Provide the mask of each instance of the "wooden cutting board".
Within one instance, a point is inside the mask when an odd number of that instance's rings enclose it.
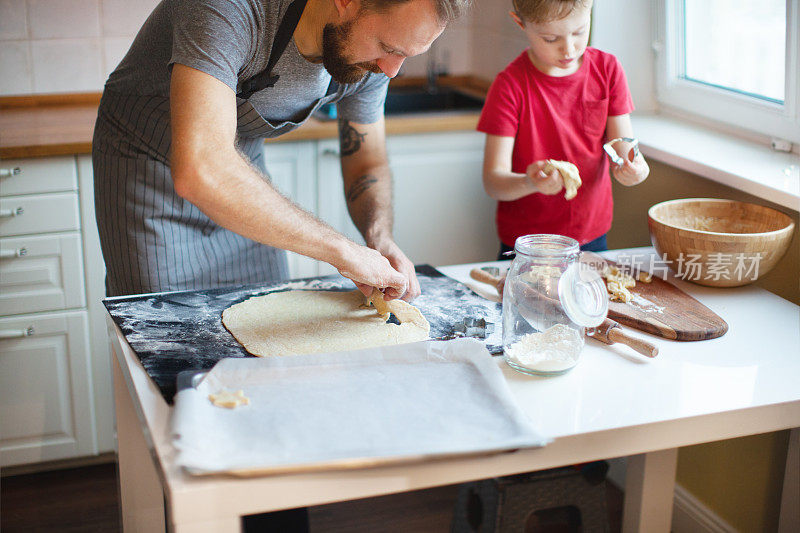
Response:
[[[634,295],[634,300],[629,303],[609,301],[608,317],[621,324],[665,338],[680,341],[696,341],[716,338],[726,334],[729,325],[720,317],[704,305],[669,282],[654,276],[650,283],[637,281],[635,287],[629,289]]]

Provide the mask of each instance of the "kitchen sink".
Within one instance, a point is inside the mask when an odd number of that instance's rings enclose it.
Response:
[[[413,87],[390,88],[386,98],[384,112],[387,116],[424,112],[469,110],[480,110],[483,105],[483,99],[469,95],[450,87],[440,87],[429,90],[425,88]]]
[[[407,114],[452,111],[479,111],[482,107],[484,102],[482,98],[476,97],[449,86],[436,86],[431,89],[418,86],[390,88],[385,101],[384,114],[388,116],[395,116]],[[324,121],[335,120],[336,116],[335,104],[325,104],[315,114],[315,118]]]

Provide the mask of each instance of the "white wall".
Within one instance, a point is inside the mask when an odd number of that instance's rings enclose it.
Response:
[[[654,78],[655,70],[655,54],[652,45],[654,39],[656,23],[656,1],[604,0],[595,0],[593,11],[592,43],[594,47],[615,55],[623,65],[634,102],[637,111],[652,111],[656,109]]]
[[[157,0],[0,0],[0,96],[55,93],[100,92],[108,75],[121,60],[141,25],[157,3]]]
[[[138,30],[158,0],[0,0],[0,96],[56,93],[99,92],[108,76],[123,57]],[[453,74],[472,74],[490,80],[528,46],[525,35],[510,18],[511,0],[474,0],[473,8],[467,16],[451,24],[432,47],[440,70]],[[596,46],[619,56],[626,71],[637,110],[654,109],[652,34],[654,1],[595,0],[593,41]],[[406,61],[402,73],[411,76],[422,76],[426,73],[428,53]]]

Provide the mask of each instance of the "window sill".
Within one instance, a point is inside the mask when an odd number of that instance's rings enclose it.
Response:
[[[657,114],[633,113],[632,119],[635,135],[639,138],[641,151],[649,159],[655,160],[734,188],[795,211],[800,210],[800,156],[792,153],[777,152],[768,147],[678,119]]]

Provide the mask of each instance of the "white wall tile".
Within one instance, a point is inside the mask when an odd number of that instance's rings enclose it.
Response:
[[[472,14],[474,10],[474,6],[466,11],[464,15],[457,19],[452,21],[448,24],[447,29],[456,28],[468,28],[472,26],[473,22]]]
[[[508,13],[512,8],[511,0],[480,0],[475,2],[473,17],[475,27],[503,33],[517,31],[521,31],[511,18]]]
[[[127,36],[125,37],[112,37],[103,39],[103,65],[104,81],[111,74],[128,51],[135,36]]]
[[[6,96],[11,95],[21,95],[28,94],[33,90],[32,73],[29,51],[29,45],[28,41],[5,41],[0,44],[0,88],[0,95]]]
[[[484,79],[491,80],[512,60],[528,46],[525,34],[510,17],[509,12],[512,8],[511,0],[476,0],[473,16],[473,23],[470,39],[471,61],[469,68],[474,75]]]
[[[399,75],[403,76],[416,77],[425,76],[427,67],[427,53],[412,57],[405,60],[402,67]]]
[[[436,54],[436,60],[440,70],[443,69],[452,75],[470,74],[471,58],[470,38],[471,32],[468,28],[455,27],[447,30],[449,31],[437,45]]]
[[[99,9],[98,0],[28,0],[28,19],[30,27],[30,35],[32,39],[86,38],[100,36]]]
[[[120,36],[136,35],[144,22],[159,2],[159,0],[101,0],[101,26],[103,35],[107,37]]]
[[[470,27],[449,26],[434,43],[429,51],[421,55],[409,58],[405,61],[402,69],[403,75],[416,77],[427,75],[429,57],[433,53],[440,72],[444,71],[452,75],[470,74],[471,56],[471,51],[469,43],[471,31]]]
[[[26,3],[22,0],[0,0],[0,40],[23,39],[28,38],[27,30]]]
[[[33,88],[36,93],[50,93],[93,92],[102,90],[103,81],[101,59],[101,48],[99,39],[72,39],[68,40],[57,40],[31,41],[31,47],[33,66]]]
[[[491,80],[525,49],[528,45],[523,33],[514,34],[510,37],[496,33],[479,32],[472,34],[471,44],[472,48],[472,62],[471,66],[473,74],[484,79]]]

